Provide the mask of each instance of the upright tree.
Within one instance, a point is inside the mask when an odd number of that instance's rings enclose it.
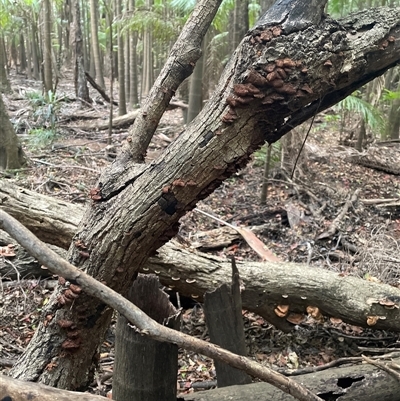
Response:
[[[127,113],[126,106],[125,77],[125,68],[124,45],[124,37],[122,33],[121,20],[122,22],[122,4],[121,0],[115,0],[115,13],[117,20],[117,36],[118,58],[118,78],[119,108],[118,112],[120,116],[121,116]]]
[[[130,54],[130,68],[129,72],[130,78],[130,91],[129,103],[131,107],[137,106],[139,104],[138,89],[138,72],[137,63],[138,65],[137,56],[137,48],[138,34],[136,30],[130,29],[129,32]],[[132,17],[135,10],[135,0],[128,0],[129,4],[129,15]]]
[[[93,52],[93,61],[95,72],[95,77],[98,84],[101,88],[105,89],[104,75],[101,61],[100,48],[98,33],[99,24],[98,21],[98,0],[90,0],[90,12],[91,42],[91,48]]]
[[[75,89],[76,95],[79,99],[87,104],[90,102],[89,91],[86,77],[85,73],[84,58],[83,45],[82,34],[80,10],[80,0],[72,0],[73,13],[74,17],[74,54],[75,62],[74,75]]]
[[[25,157],[17,136],[11,123],[8,117],[1,93],[0,94],[0,170],[17,169],[21,168],[26,162]]]
[[[151,88],[154,82],[154,72],[153,49],[153,34],[151,26],[146,26],[144,30],[143,37],[143,63],[142,80],[141,95],[142,101],[148,95]],[[148,12],[150,13],[152,9],[153,4],[153,0],[146,0],[146,7]]]
[[[53,91],[53,76],[52,53],[52,40],[51,17],[52,12],[50,0],[43,0],[43,11],[42,9],[43,20],[43,81],[46,97],[48,93]]]
[[[242,39],[249,28],[249,21],[248,14],[249,0],[236,0],[235,3],[233,19],[234,20],[233,27],[233,40],[231,46],[232,53],[236,48]]]
[[[8,78],[6,69],[7,61],[5,46],[4,39],[3,35],[0,32],[0,94],[3,93],[9,92],[11,90],[10,83]]]

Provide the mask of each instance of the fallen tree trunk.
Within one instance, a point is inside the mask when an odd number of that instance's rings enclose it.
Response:
[[[29,382],[14,379],[0,374],[0,400],[25,401],[29,400],[32,401],[80,401],[109,401],[108,398],[87,393],[83,393],[57,389],[46,385]]]
[[[381,400],[390,401],[399,401],[400,382],[380,369],[370,365],[359,365],[334,368],[323,371],[292,377],[295,381],[301,383],[321,398],[325,400],[329,400],[352,401],[356,400],[371,401]],[[249,400],[256,401],[292,401],[293,397],[287,394],[279,393],[270,385],[266,383],[254,383],[246,385],[233,386],[198,392],[183,396],[185,401],[245,401]],[[400,358],[396,360],[400,362]]]
[[[369,148],[362,153],[354,153],[350,155],[347,159],[351,162],[362,165],[366,167],[374,169],[396,175],[400,175],[400,149],[393,147],[374,146]]]
[[[113,128],[120,128],[124,127],[126,128],[130,126],[135,120],[140,112],[140,108],[133,111],[124,115],[113,118],[112,125]],[[82,125],[80,127],[86,130],[105,130],[109,128],[109,122],[107,118],[106,120],[102,120]]]
[[[393,401],[399,401],[400,382],[377,367],[367,364],[333,368],[318,372],[295,376],[293,380],[302,384],[323,399],[340,399],[340,401],[351,401],[355,400],[372,401],[378,400]],[[40,384],[13,379],[6,376],[0,375],[0,398],[5,400],[7,396],[14,401],[25,401],[29,399],[35,401],[52,401],[56,399],[62,401],[106,401],[107,398],[86,393],[73,392],[54,388]],[[185,401],[267,401],[271,400],[278,401],[292,401],[293,397],[283,393],[267,383],[254,383],[246,385],[233,386],[198,392],[182,396]],[[400,364],[400,358],[391,361],[396,364]]]
[[[277,305],[288,304],[291,312],[304,312],[307,306],[316,306],[326,315],[340,318],[346,322],[364,327],[370,327],[367,322],[368,316],[378,316],[375,328],[400,332],[400,315],[397,308],[389,309],[384,304],[391,300],[396,304],[400,298],[400,290],[385,284],[378,284],[350,276],[344,277],[334,272],[299,264],[289,263],[281,263],[238,261],[237,264],[244,286],[242,294],[243,307],[260,315],[279,328],[286,331],[294,326],[278,316],[274,312]],[[179,291],[182,295],[191,296],[201,300],[205,292],[215,289],[227,282],[227,277],[231,277],[231,264],[224,259],[186,249],[175,241],[171,241],[157,251],[157,257],[151,257],[141,271],[147,273],[151,272],[158,274],[162,283]],[[66,224],[63,231],[63,224],[71,215],[74,221],[79,220],[83,213],[81,205],[74,205],[13,186],[3,180],[0,184],[0,206],[22,222],[42,239],[50,238],[59,245],[68,243],[74,230],[73,223]],[[4,274],[12,274],[11,267],[6,265],[0,271]],[[43,237],[41,235],[41,225],[37,223],[43,221],[45,230]],[[41,218],[41,212],[36,205],[43,207],[46,215]],[[56,231],[51,235],[51,227]],[[13,264],[19,266],[18,261]]]
[[[113,118],[112,125],[113,128],[126,128],[133,124],[138,115],[142,112],[139,108],[124,115],[115,117]],[[102,120],[91,123],[88,123],[80,125],[80,128],[87,130],[106,130],[109,128],[109,124],[108,120]],[[168,109],[173,109],[178,108],[187,109],[188,105],[182,102],[176,101],[178,102],[170,102]],[[85,116],[81,116],[80,118],[85,118]],[[97,118],[100,119],[99,115]]]

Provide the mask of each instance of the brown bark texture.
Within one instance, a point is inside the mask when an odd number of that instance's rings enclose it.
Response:
[[[194,207],[197,201],[203,199],[224,181],[247,163],[251,154],[266,141],[273,142],[318,111],[330,106],[397,63],[400,58],[400,8],[383,8],[368,10],[338,21],[323,18],[314,25],[307,21],[297,25],[288,17],[269,26],[262,23],[248,33],[230,60],[213,96],[200,114],[160,157],[148,165],[137,165],[132,160],[133,151],[128,146],[106,172],[102,174],[97,185],[91,192],[91,202],[75,235],[68,254],[68,261],[123,295],[127,291],[134,275],[154,252],[177,233],[179,218]],[[59,298],[65,287],[60,284],[43,312],[43,319],[26,351],[11,372],[14,377],[38,381],[62,388],[77,389],[85,387],[91,376],[91,367],[96,358],[97,346],[103,336],[113,311],[87,294],[83,294],[71,305],[60,305]],[[62,348],[66,336],[56,323],[59,318],[73,321],[79,332],[79,347],[72,352]],[[150,111],[143,108],[139,120],[145,120]],[[58,319],[48,322],[46,315],[57,315]],[[46,369],[50,362],[56,362],[52,371]],[[188,68],[191,62],[190,56],[186,61]]]

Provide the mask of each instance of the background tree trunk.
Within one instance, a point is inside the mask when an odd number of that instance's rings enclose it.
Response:
[[[138,35],[136,31],[129,30],[130,55],[130,72],[129,70],[130,78],[130,94],[129,103],[131,108],[139,106],[139,102],[138,93],[139,93],[138,86],[137,50],[137,39]],[[129,0],[129,12],[134,14],[135,10],[135,0]]]
[[[101,88],[105,89],[104,75],[101,61],[99,40],[98,35],[98,5],[96,0],[90,0],[90,10],[91,32],[92,46],[91,46],[93,53],[93,61],[95,72],[95,77],[96,81]]]
[[[190,79],[189,94],[189,103],[187,115],[187,119],[186,123],[190,123],[198,114],[202,110],[203,99],[202,95],[204,63],[204,45],[203,48],[203,55],[197,62],[192,75]]]
[[[7,64],[7,59],[6,55],[5,48],[4,38],[2,34],[0,34],[0,94],[3,93],[9,93],[11,90],[10,83],[8,79],[7,72],[5,67]]]
[[[116,0],[116,7],[115,14],[118,21],[120,22],[117,28],[117,32],[118,62],[118,82],[119,98],[118,100],[119,104],[118,115],[121,116],[127,113],[126,106],[125,80],[125,69],[124,46],[124,37],[121,31],[122,7],[121,0]]]
[[[233,19],[233,30],[234,28],[233,36],[233,40],[231,44],[231,48],[232,54],[249,29],[249,21],[248,14],[249,0],[236,0],[235,3]]]
[[[11,123],[8,117],[2,97],[0,92],[0,170],[14,169],[18,169],[22,167],[25,163],[25,157],[17,136]]]
[[[87,85],[87,81],[85,73],[84,60],[83,47],[82,34],[80,12],[80,7],[79,0],[72,0],[72,6],[74,10],[74,34],[75,40],[75,69],[74,71],[76,96],[82,101],[87,104],[90,104],[89,90]]]
[[[154,83],[154,70],[153,47],[153,38],[152,27],[149,26],[145,28],[143,35],[143,62],[142,79],[141,96],[142,100],[146,98],[150,91]],[[150,11],[153,5],[153,0],[146,0],[146,8]]]
[[[52,33],[51,26],[51,16],[52,12],[50,2],[50,0],[44,0],[43,3],[43,61],[44,75],[43,79],[45,94],[46,98],[48,96],[49,92],[53,92],[53,79],[52,56],[51,33]]]

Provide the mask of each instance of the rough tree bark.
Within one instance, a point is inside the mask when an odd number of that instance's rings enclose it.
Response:
[[[138,139],[138,131],[115,162],[100,178],[98,185],[91,192],[92,203],[87,210],[71,245],[68,256],[69,261],[118,292],[126,292],[136,271],[145,264],[149,256],[177,233],[179,218],[215,189],[220,183],[246,164],[251,154],[266,141],[273,142],[315,113],[336,103],[357,88],[396,64],[400,58],[400,8],[387,8],[367,10],[337,22],[321,16],[322,10],[318,1],[306,3],[281,1],[266,14],[244,39],[231,59],[212,98],[200,114],[162,155],[149,165],[134,165],[153,132],[151,124],[157,125],[159,119],[152,120]],[[86,294],[82,294],[73,305],[61,305],[59,301],[66,285],[59,285],[43,313],[43,319],[27,349],[11,373],[15,377],[38,381],[60,387],[74,389],[84,388],[90,379],[90,369],[96,358],[96,350],[111,316],[110,308]],[[190,71],[198,55],[198,44],[192,42],[184,58],[176,62],[181,68],[178,80],[160,78],[159,91],[154,91],[155,107],[160,105],[160,96],[167,104],[178,81]],[[63,348],[66,336],[56,322],[62,319],[73,321],[79,332],[73,351]],[[136,130],[153,112],[151,103],[146,103],[135,123]],[[204,28],[203,14],[199,13],[198,24]],[[57,316],[50,323],[46,316]]]

